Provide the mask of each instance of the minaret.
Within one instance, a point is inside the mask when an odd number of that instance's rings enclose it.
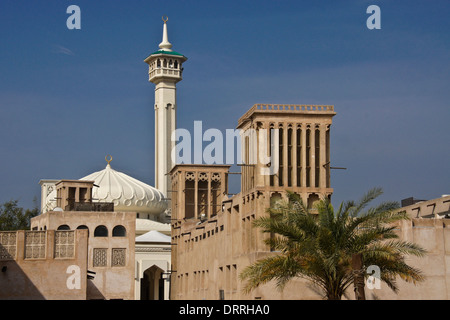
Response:
[[[176,98],[176,83],[182,80],[182,63],[188,59],[185,56],[172,50],[172,45],[168,39],[167,25],[168,17],[163,18],[164,24],[162,41],[159,45],[159,50],[151,54],[144,60],[149,66],[149,81],[155,84],[155,152],[155,187],[163,193],[168,198],[172,198],[168,191],[170,184],[170,179],[169,172],[175,164],[171,158],[171,152],[175,144],[171,139],[171,134],[176,128],[176,111],[177,107]]]

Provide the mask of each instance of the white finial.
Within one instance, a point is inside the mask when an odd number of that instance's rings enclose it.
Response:
[[[164,21],[163,32],[163,37],[162,41],[159,45],[159,48],[164,51],[172,51],[171,49],[172,45],[168,40],[167,23],[168,19],[167,15],[165,18],[163,15],[162,20]]]

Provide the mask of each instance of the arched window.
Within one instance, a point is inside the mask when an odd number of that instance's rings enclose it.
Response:
[[[126,235],[126,228],[121,225],[119,225],[114,227],[112,234],[113,237],[125,237]]]
[[[163,67],[166,68],[167,66],[167,61],[165,58],[163,61]]]
[[[314,205],[320,200],[318,195],[314,193],[312,193],[308,198],[307,203],[307,207],[313,209],[314,209]]]
[[[70,230],[70,227],[67,225],[61,225],[56,229],[60,231]]]
[[[178,69],[178,62],[176,59],[174,63],[174,68],[177,69]]]
[[[94,237],[107,237],[108,235],[108,230],[105,226],[101,225],[99,226],[97,226],[94,232]]]
[[[159,58],[157,61],[157,68],[160,68],[161,66],[161,62]]]

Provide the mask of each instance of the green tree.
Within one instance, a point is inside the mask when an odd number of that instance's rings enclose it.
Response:
[[[29,230],[30,226],[30,219],[35,216],[39,215],[39,210],[36,204],[36,200],[34,200],[36,206],[32,209],[28,209],[24,210],[23,208],[18,206],[18,200],[11,200],[0,205],[0,231],[28,230]]]
[[[308,209],[297,194],[288,192],[288,201],[280,202],[268,209],[269,215],[254,220],[254,226],[261,228],[263,232],[271,234],[265,241],[267,245],[274,249],[275,253],[246,267],[239,277],[246,282],[244,289],[247,292],[274,279],[280,290],[290,280],[296,277],[306,278],[319,288],[325,299],[341,299],[350,285],[356,282],[355,291],[361,283],[361,277],[371,276],[364,271],[372,264],[380,268],[382,281],[395,292],[399,292],[396,281],[397,276],[408,282],[416,283],[425,279],[421,271],[406,264],[405,255],[422,256],[427,252],[416,244],[399,240],[392,223],[409,218],[406,213],[398,210],[399,206],[397,202],[384,202],[375,207],[366,210],[368,203],[383,193],[380,188],[373,188],[357,203],[350,201],[341,204],[337,213],[327,198],[321,200],[316,203],[314,210]],[[357,256],[363,267],[359,270],[354,270],[351,266]],[[364,291],[364,277],[362,279],[362,291]]]

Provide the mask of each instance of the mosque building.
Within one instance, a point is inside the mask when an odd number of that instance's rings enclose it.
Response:
[[[112,156],[106,156],[107,165],[104,169],[85,176],[78,181],[93,182],[93,186],[90,191],[92,203],[111,203],[114,212],[121,213],[129,213],[135,215],[135,226],[134,230],[135,242],[135,254],[134,299],[169,299],[170,285],[171,245],[171,228],[170,224],[171,215],[170,200],[168,196],[168,187],[171,177],[167,174],[174,165],[171,159],[171,151],[174,144],[170,142],[172,131],[176,129],[176,83],[182,79],[182,63],[188,59],[182,55],[172,50],[168,37],[166,18],[163,27],[163,38],[158,50],[151,54],[145,61],[150,66],[149,80],[155,84],[155,188],[111,167]],[[41,213],[45,215],[51,212],[73,210],[73,204],[77,203],[82,197],[75,187],[71,194],[67,194],[68,204],[65,208],[58,207],[62,195],[57,193],[59,180],[44,179],[40,181],[41,189]]]
[[[163,39],[158,50],[150,55],[145,62],[155,69],[149,80],[156,84],[155,97],[155,173],[156,187],[151,186],[111,167],[112,156],[105,157],[107,164],[104,169],[90,174],[78,180],[59,180],[44,179],[39,182],[41,186],[41,214],[31,220],[31,231],[0,235],[3,256],[12,270],[21,269],[28,270],[32,264],[27,258],[25,248],[32,248],[34,239],[39,239],[40,251],[34,258],[41,259],[38,264],[34,261],[33,273],[24,272],[19,276],[10,271],[11,283],[18,280],[25,284],[13,295],[7,290],[0,290],[0,297],[39,299],[57,299],[59,295],[74,299],[145,299],[158,300],[169,299],[170,283],[171,250],[170,201],[167,196],[170,177],[166,173],[172,168],[170,136],[176,125],[176,83],[181,80],[182,64],[187,59],[182,55],[171,50],[171,45],[168,41],[166,18],[163,28]],[[77,288],[78,294],[67,294],[67,288],[63,285],[61,291],[51,289],[42,284],[45,288],[33,290],[28,289],[37,279],[46,279],[40,275],[38,265],[42,266],[42,272],[50,266],[56,266],[55,258],[60,257],[51,251],[59,246],[61,236],[65,239],[65,253],[70,246],[70,254],[64,257],[67,263],[74,263],[73,259],[81,259],[74,252],[85,252],[79,247],[81,242],[87,245],[88,264],[82,264],[81,269],[85,274],[91,272],[87,282]],[[17,241],[22,241],[25,251],[18,251]],[[47,286],[58,286],[50,281]],[[88,230],[87,234],[79,230]]]
[[[169,299],[169,281],[160,281],[161,277],[170,270],[170,237],[171,231],[170,226],[167,222],[171,220],[168,209],[168,202],[163,193],[159,190],[120,171],[113,169],[111,165],[112,156],[105,157],[107,163],[106,168],[83,177],[79,181],[93,181],[92,195],[93,203],[112,203],[114,212],[127,213],[135,215],[135,270],[137,274],[133,276],[134,286],[134,299]],[[60,197],[57,193],[56,185],[60,180],[41,180],[41,210],[42,214],[53,211],[59,207],[57,201]],[[77,202],[75,191],[72,195],[68,195],[72,202]],[[59,208],[65,210],[71,208]]]
[[[84,181],[94,181],[94,187],[92,191],[92,196],[95,201],[102,202],[110,202],[114,204],[115,211],[136,213],[136,235],[138,236],[149,231],[156,230],[170,236],[170,225],[166,222],[170,221],[170,217],[167,213],[168,203],[163,193],[159,190],[120,171],[113,169],[111,165],[112,157],[107,155],[107,164],[105,169],[90,174],[80,179]],[[41,190],[41,212],[44,213],[55,209],[57,205],[56,199],[57,197],[55,184],[60,180],[47,180],[40,180]]]

